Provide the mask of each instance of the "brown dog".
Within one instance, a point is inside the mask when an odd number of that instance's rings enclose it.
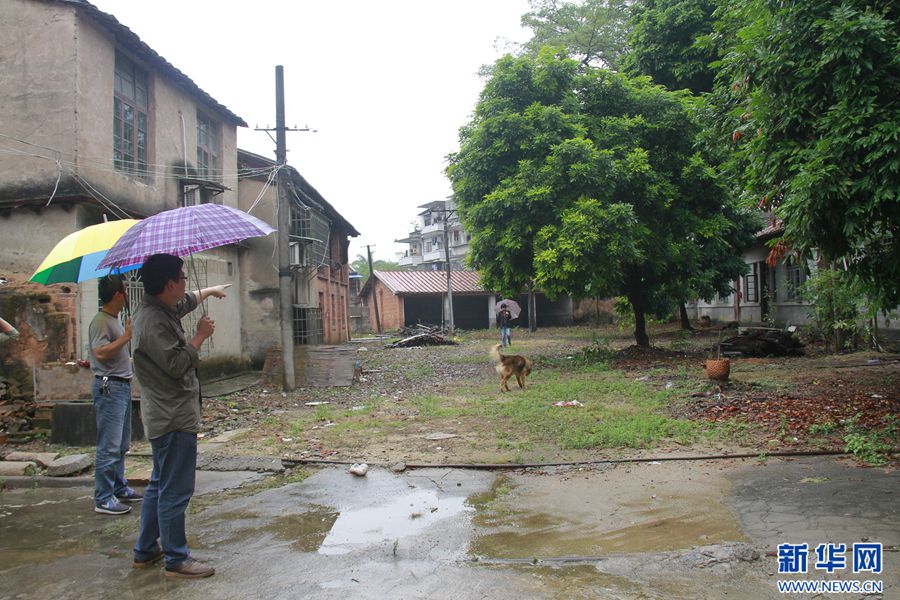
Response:
[[[501,392],[506,391],[511,391],[508,385],[508,381],[514,374],[520,388],[525,388],[525,377],[531,373],[533,366],[532,360],[520,355],[511,355],[505,356],[500,353],[501,345],[497,343],[491,350],[490,355],[496,363],[495,369],[500,376],[501,382]]]

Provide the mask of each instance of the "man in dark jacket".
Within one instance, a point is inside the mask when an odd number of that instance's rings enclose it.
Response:
[[[151,444],[153,465],[141,512],[140,533],[134,549],[134,568],[148,567],[165,557],[165,575],[169,577],[199,578],[213,575],[215,569],[190,557],[185,530],[185,512],[194,491],[198,432],[200,424],[200,389],[197,371],[200,360],[198,352],[203,342],[214,334],[215,324],[207,315],[198,320],[196,334],[188,342],[180,320],[208,297],[224,298],[226,285],[187,292],[182,259],[168,254],[157,254],[148,258],[141,270],[145,294],[140,310],[136,314],[133,327],[134,367],[141,389],[141,409],[144,427]]]

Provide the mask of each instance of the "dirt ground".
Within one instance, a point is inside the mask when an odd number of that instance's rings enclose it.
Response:
[[[879,459],[897,465],[886,448],[897,447],[900,428],[900,355],[869,352],[830,355],[810,344],[801,358],[733,358],[730,381],[722,385],[705,377],[703,362],[720,334],[716,331],[683,332],[674,325],[651,326],[651,349],[636,348],[630,332],[613,325],[598,327],[543,328],[534,333],[515,329],[512,352],[528,355],[536,364],[526,390],[499,393],[497,376],[486,352],[494,342],[494,331],[459,332],[457,345],[385,349],[386,340],[354,340],[363,374],[351,387],[303,388],[284,394],[278,385],[267,382],[204,400],[202,442],[219,441],[226,432],[227,442],[212,445],[226,454],[271,456],[297,461],[364,461],[375,464],[559,463],[637,457],[732,453],[765,454],[796,451],[844,451],[850,435],[860,454],[875,447]],[[508,416],[525,404],[539,404],[560,415],[560,424],[581,408],[549,408],[570,398],[553,395],[583,382],[581,399],[630,403],[644,395],[664,393],[668,405],[651,409],[667,419],[690,423],[698,433],[687,440],[672,436],[630,445],[604,444],[559,444]],[[13,449],[47,449],[46,442],[35,441]],[[622,386],[622,399],[611,396],[607,386]],[[132,452],[149,451],[149,445],[135,443]],[[600,377],[590,370],[595,363],[605,369]],[[65,453],[78,449],[54,448]]]
[[[630,332],[614,326],[540,329],[537,333],[515,330],[513,351],[528,355],[535,361],[535,372],[529,381],[532,386],[544,386],[542,377],[579,378],[579,371],[567,365],[595,360],[607,362],[622,376],[670,393],[669,416],[692,420],[711,433],[685,445],[669,439],[645,448],[610,448],[564,449],[537,443],[513,456],[479,415],[451,409],[474,390],[501,405],[523,392],[514,386],[510,395],[496,392],[497,379],[485,350],[491,346],[494,332],[463,332],[458,345],[388,349],[383,341],[367,340],[355,343],[363,370],[361,378],[349,388],[304,388],[285,395],[275,384],[258,385],[231,395],[208,399],[203,406],[206,439],[227,431],[246,430],[229,443],[229,449],[238,453],[275,455],[296,459],[365,460],[387,464],[399,461],[411,463],[532,462],[562,462],[665,453],[718,452],[767,453],[800,450],[844,450],[848,432],[877,432],[883,444],[896,445],[900,402],[900,356],[863,352],[829,356],[812,344],[804,357],[733,359],[730,382],[720,385],[707,381],[702,367],[709,348],[718,340],[718,331],[683,332],[670,324],[652,328],[650,350],[634,347]],[[351,418],[356,410],[361,416],[352,423],[340,423],[341,418]]]

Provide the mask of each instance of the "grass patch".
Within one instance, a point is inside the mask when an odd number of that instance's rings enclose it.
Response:
[[[664,439],[675,439],[682,443],[687,443],[695,439],[700,431],[696,423],[666,416],[665,410],[669,402],[669,392],[655,390],[642,382],[636,382],[623,378],[619,373],[610,371],[572,379],[565,374],[548,373],[540,384],[506,395],[502,403],[494,402],[487,406],[488,416],[512,427],[504,427],[505,436],[498,436],[498,442],[511,447],[518,446],[513,440],[516,428],[528,435],[515,438],[530,443],[540,441],[551,442],[564,449],[583,449],[601,447],[617,447],[640,448],[652,446]],[[580,407],[553,407],[554,402],[576,400],[582,403]]]
[[[436,417],[451,418],[467,416],[478,411],[465,405],[465,399],[462,406],[458,400],[450,397],[432,396],[429,395],[412,398],[412,402],[417,409],[421,418],[432,418]]]
[[[426,364],[419,364],[414,366],[411,372],[411,375],[418,378],[425,378],[434,376],[435,372],[433,366]]]

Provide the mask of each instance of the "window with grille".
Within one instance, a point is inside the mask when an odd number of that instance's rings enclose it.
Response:
[[[758,277],[759,267],[759,263],[753,263],[751,266],[751,270],[749,274],[744,275],[744,302],[759,302]]]
[[[801,299],[800,294],[801,288],[807,277],[806,270],[798,259],[794,257],[790,257],[785,264],[786,284],[787,289],[786,293],[789,300],[796,301]]]
[[[298,345],[310,345],[321,344],[323,337],[323,333],[321,309],[317,308],[303,308],[294,306],[294,342]]]
[[[141,179],[147,179],[149,175],[148,168],[148,134],[149,90],[147,73],[128,58],[117,52],[115,62],[114,91],[113,145],[115,169]]]
[[[201,113],[197,113],[197,173],[199,178],[214,181],[219,181],[221,171],[219,163],[220,145],[219,124],[210,118]]]
[[[186,291],[192,291],[196,292],[201,289],[208,287],[207,266],[207,261],[199,259],[195,257],[185,257],[184,272],[187,277]],[[182,318],[182,325],[184,329],[186,338],[190,340],[196,330],[197,324],[199,320],[203,315],[203,308],[199,306]],[[204,341],[199,351],[200,356],[209,356],[214,340],[214,335]]]

